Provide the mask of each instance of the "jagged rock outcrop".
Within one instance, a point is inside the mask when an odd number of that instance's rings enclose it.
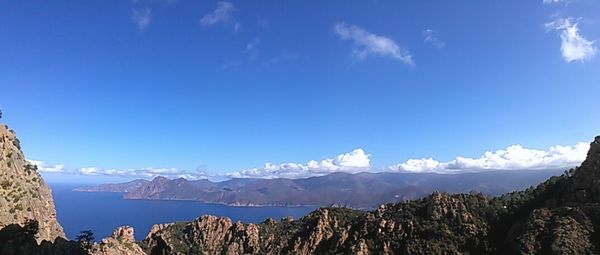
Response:
[[[58,237],[65,237],[63,230],[57,221],[55,208],[50,188],[48,186],[37,171],[37,167],[27,162],[21,150],[20,143],[14,132],[4,125],[0,125],[0,229],[11,224],[18,224],[22,225],[28,220],[37,220],[39,224],[39,232],[37,236],[38,243],[44,240],[53,241]]]
[[[341,208],[321,208],[298,220],[282,220],[278,222],[270,219],[260,224],[249,224],[233,223],[230,219],[211,216],[203,216],[190,223],[179,223],[155,229],[142,243],[148,254],[600,254],[600,136],[592,144],[586,160],[581,166],[554,177],[539,185],[520,192],[514,192],[498,197],[490,197],[480,194],[460,194],[452,195],[436,192],[426,198],[394,204],[381,205],[377,210],[368,212]]]
[[[147,239],[149,241],[148,246],[153,248],[152,253],[160,254],[165,253],[174,252],[171,247],[175,247],[188,250],[193,253],[201,251],[206,254],[239,254],[250,253],[255,254],[259,250],[253,251],[252,249],[259,246],[259,235],[257,225],[253,224],[245,225],[238,221],[234,223],[228,218],[222,218],[210,215],[201,217],[190,223],[179,223],[163,226],[159,229],[153,228]],[[172,233],[178,233],[182,230],[186,235],[185,240],[180,240],[179,237],[169,235]],[[178,229],[178,232],[170,232],[171,228]],[[169,229],[169,231],[164,230]]]
[[[174,223],[167,223],[163,224],[154,224],[151,228],[147,236],[146,235],[146,239],[150,239],[152,236],[154,234],[170,226],[174,225]]]
[[[135,243],[134,234],[134,228],[128,226],[116,228],[111,237],[104,238],[100,243],[93,244],[89,252],[92,255],[144,255],[146,254],[139,245]]]

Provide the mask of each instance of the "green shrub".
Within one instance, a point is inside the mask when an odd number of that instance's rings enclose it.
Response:
[[[93,230],[85,230],[80,232],[79,236],[78,234],[75,240],[78,242],[83,249],[87,250],[91,249],[94,239],[94,235],[92,231]]]

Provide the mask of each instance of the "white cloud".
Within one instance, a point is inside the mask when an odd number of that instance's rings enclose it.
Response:
[[[220,23],[233,26],[234,31],[238,31],[241,26],[241,24],[234,19],[233,13],[236,9],[233,3],[227,2],[217,2],[217,8],[211,13],[207,14],[200,19],[200,24],[204,26],[211,26]]]
[[[548,30],[553,30],[560,31],[561,43],[561,52],[563,57],[567,62],[588,60],[594,57],[597,53],[597,49],[594,45],[595,42],[584,38],[579,32],[578,23],[573,22],[571,18],[560,18],[550,22],[546,23],[545,26]]]
[[[60,164],[56,165],[49,165],[43,162],[44,161],[32,160],[28,160],[30,159],[26,160],[31,164],[37,166],[39,172],[59,173],[64,171],[64,165]]]
[[[254,168],[225,174],[225,176],[232,178],[299,178],[324,175],[335,172],[341,172],[354,173],[364,171],[370,171],[370,155],[365,153],[362,149],[359,148],[347,153],[341,154],[333,158],[329,158],[319,161],[311,160],[305,164],[293,163],[273,164],[267,162],[263,168]]]
[[[478,158],[458,157],[451,161],[445,162],[440,162],[431,158],[415,159],[410,159],[405,162],[389,167],[389,170],[396,171],[421,173],[425,172],[442,173],[446,173],[469,172],[487,170],[503,170],[552,169],[567,168],[575,166],[581,163],[586,157],[590,145],[586,143],[578,143],[574,146],[553,146],[546,150],[540,150],[524,148],[520,145],[513,145],[501,150],[498,150],[494,152],[488,151]]]
[[[371,33],[357,26],[345,24],[344,22],[335,24],[333,28],[335,33],[343,40],[351,40],[354,44],[355,48],[353,52],[354,56],[360,59],[364,59],[371,55],[391,57],[400,60],[405,63],[412,66],[414,63],[411,55],[408,51],[401,49],[395,41],[389,38]]]
[[[438,48],[443,48],[445,45],[445,43],[439,39],[438,32],[434,30],[430,29],[427,29],[422,32],[424,38],[424,42],[429,43]]]
[[[209,176],[202,172],[192,172],[178,169],[174,168],[153,168],[131,169],[106,169],[95,167],[85,167],[77,170],[76,173],[84,175],[99,176],[97,175],[112,176],[116,176],[134,178],[138,178],[151,179],[160,176],[162,176],[173,179],[174,178],[185,178],[191,180],[203,179]]]
[[[137,26],[138,29],[143,30],[148,27],[151,21],[152,15],[150,8],[146,8],[144,9],[139,10],[133,9],[132,12],[132,19],[133,23]]]

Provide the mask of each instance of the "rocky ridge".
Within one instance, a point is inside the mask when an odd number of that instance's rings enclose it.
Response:
[[[89,251],[89,255],[145,255],[146,253],[135,243],[134,234],[134,228],[127,226],[116,228],[111,237],[104,238],[100,243],[94,243]]]

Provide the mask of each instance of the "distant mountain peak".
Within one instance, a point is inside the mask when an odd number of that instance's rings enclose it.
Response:
[[[167,178],[163,176],[155,176],[157,177],[153,178],[151,182],[156,183],[160,183],[169,181],[170,179]]]

